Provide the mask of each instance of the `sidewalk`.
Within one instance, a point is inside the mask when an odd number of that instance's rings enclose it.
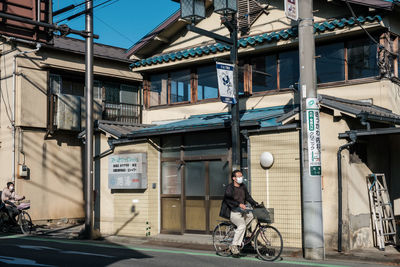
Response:
[[[208,235],[191,234],[177,235],[159,234],[159,235],[144,237],[136,237],[116,236],[114,235],[101,237],[99,240],[107,241],[113,243],[131,245],[142,245],[191,249],[213,251],[212,237]],[[333,250],[326,250],[326,260],[356,261],[360,262],[375,263],[400,266],[400,252],[391,246],[387,246],[384,252],[374,248],[366,248],[339,253]],[[38,228],[35,235],[56,238],[79,239],[80,237],[79,233],[83,230],[83,225],[66,225],[59,225],[46,229],[42,228]],[[302,257],[302,250],[297,248],[283,248],[282,257]]]

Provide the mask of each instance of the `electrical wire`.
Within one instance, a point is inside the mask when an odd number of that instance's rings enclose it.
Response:
[[[133,43],[135,42],[132,40],[127,36],[120,32],[116,29],[110,25],[108,24],[104,21],[98,17],[97,16],[93,16],[96,17],[94,18],[98,20],[111,29],[122,37],[123,37],[127,40]]]
[[[76,18],[81,16],[82,15],[86,13],[86,9],[83,9],[82,11],[75,13],[75,14],[68,17],[62,19],[56,22],[57,24],[63,21],[68,20],[68,21]],[[119,1],[119,0],[107,0],[97,5],[92,8],[94,11],[94,9],[102,6],[108,3],[110,4],[107,5],[103,7],[111,6],[110,5],[115,3]],[[111,2],[113,3],[109,3]]]
[[[388,50],[384,47],[377,41],[375,39],[362,25],[360,21],[357,20],[357,17],[353,9],[348,1],[349,0],[345,0],[347,6],[351,13],[354,18],[354,19],[360,27],[374,43],[378,45],[380,48],[385,50],[389,53],[394,56],[398,56],[396,54]]]

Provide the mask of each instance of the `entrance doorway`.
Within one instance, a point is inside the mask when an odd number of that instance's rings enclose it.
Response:
[[[208,234],[212,232],[217,223],[221,204],[226,186],[229,182],[229,161],[220,159],[213,160],[190,160],[183,163],[169,162],[163,162],[162,167],[162,189],[163,193],[161,197],[162,232],[167,233],[182,233],[187,232]]]
[[[219,217],[219,213],[225,187],[229,181],[228,179],[229,175],[228,171],[229,167],[229,163],[226,161],[222,161],[196,161],[186,162],[184,173],[185,180],[184,203],[185,225],[185,232],[193,232],[210,233],[214,228]]]

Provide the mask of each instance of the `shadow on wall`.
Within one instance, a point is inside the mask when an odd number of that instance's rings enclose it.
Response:
[[[131,209],[133,213],[133,215],[115,231],[114,235],[118,235],[123,229],[139,215],[139,212],[135,212],[135,206],[133,205]]]

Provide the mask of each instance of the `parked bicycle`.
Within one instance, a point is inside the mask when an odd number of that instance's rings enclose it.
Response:
[[[248,228],[252,223],[251,221],[246,228],[245,237],[242,243],[242,248],[247,245],[251,244],[261,259],[267,261],[273,261],[279,258],[283,249],[283,241],[280,232],[274,227],[268,224],[273,223],[273,218],[263,205],[260,207],[248,210],[248,212],[253,212],[254,218],[253,220],[257,220],[256,227],[252,230]],[[231,221],[221,221],[215,228],[213,232],[213,244],[217,255],[224,256],[231,256],[231,252],[229,248],[232,243],[236,227]]]
[[[5,203],[1,202],[1,198],[0,200],[0,230],[3,232],[8,232],[14,228],[15,227],[16,227],[20,228],[21,232],[26,235],[31,234],[33,228],[33,224],[31,218],[29,214],[26,210],[30,209],[30,203],[19,203],[16,207],[18,211],[18,213],[16,221],[17,226],[10,216],[6,206]]]

